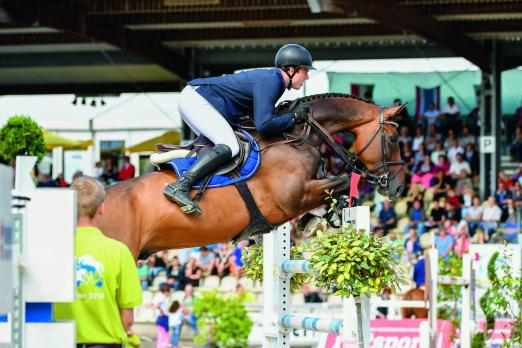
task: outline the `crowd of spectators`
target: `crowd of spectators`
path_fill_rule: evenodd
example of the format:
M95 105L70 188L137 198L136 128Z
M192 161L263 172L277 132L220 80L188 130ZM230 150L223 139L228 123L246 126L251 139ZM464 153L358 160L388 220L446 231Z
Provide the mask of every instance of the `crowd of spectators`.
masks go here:
M385 236L393 243L404 244L407 254L406 258L414 264L422 252L419 241L423 234L434 232L435 238L434 242L441 256L445 257L451 254L460 256L468 251L471 243L489 243L516 242L517 234L521 232L522 206L522 164L511 178L500 170L495 193L483 200L479 199L480 167L478 147L479 134L478 109L474 109L472 113L463 118L459 106L451 96L441 111L436 109L435 104L431 104L421 117L410 117L404 108L398 117L401 155L406 164L406 188L401 199L394 205L367 187L363 187L363 201L371 200L375 201L374 233ZM516 138L511 147L512 160L522 161L522 107L518 111ZM327 172L334 175L342 167L334 157L327 161ZM354 141L350 136L340 136L337 140L349 148ZM400 104L400 100L396 100L394 104Z

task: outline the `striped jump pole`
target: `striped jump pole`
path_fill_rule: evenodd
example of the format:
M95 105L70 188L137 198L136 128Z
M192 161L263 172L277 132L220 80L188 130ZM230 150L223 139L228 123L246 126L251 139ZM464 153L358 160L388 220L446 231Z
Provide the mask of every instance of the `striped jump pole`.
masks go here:
M475 325L471 317L472 291L472 270L473 266L472 259L470 254L464 254L462 260L462 276L449 276L439 275L438 258L438 251L435 247L426 252L426 281L429 305L430 348L437 348L437 312L438 304L437 300L438 290L438 285L461 285L461 297L462 295L461 308L460 339L460 348L470 348L473 329Z
M369 315L370 309L369 298L363 297L356 302L354 298L343 299L342 320L333 320L322 318L299 316L290 314L290 277L292 273L313 273L312 266L308 260L290 260L290 233L291 227L288 222L271 233L263 235L263 290L264 294L263 317L263 348L274 347L290 347L290 329L300 329L342 335L344 347L363 348L369 348L369 326L370 320ZM343 209L343 223L351 223L358 229L370 230L370 214L369 207L361 206Z

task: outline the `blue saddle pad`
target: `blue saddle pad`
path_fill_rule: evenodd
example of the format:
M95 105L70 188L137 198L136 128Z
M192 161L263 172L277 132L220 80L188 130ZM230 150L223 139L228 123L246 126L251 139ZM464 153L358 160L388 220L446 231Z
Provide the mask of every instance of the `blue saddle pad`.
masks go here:
M212 177L207 188L215 188L228 186L238 182L246 180L253 176L259 168L261 161L261 154L259 145L251 135L245 131L240 130L242 134L244 134L252 146L250 153L245 163L239 172L241 177L233 178L227 175L216 175ZM167 162L173 169L178 177L184 174L192 165L197 159L196 157L187 158L182 158L174 159ZM195 184L193 188L199 188L202 183L202 180Z

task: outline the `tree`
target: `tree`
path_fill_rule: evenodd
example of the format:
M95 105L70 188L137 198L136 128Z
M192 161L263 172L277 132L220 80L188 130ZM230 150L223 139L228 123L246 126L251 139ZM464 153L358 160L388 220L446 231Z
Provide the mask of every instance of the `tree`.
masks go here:
M23 155L36 156L39 162L42 159L45 153L45 145L43 133L41 128L34 120L27 116L20 115L11 117L7 122L5 126L0 129L0 161L14 167L16 156Z

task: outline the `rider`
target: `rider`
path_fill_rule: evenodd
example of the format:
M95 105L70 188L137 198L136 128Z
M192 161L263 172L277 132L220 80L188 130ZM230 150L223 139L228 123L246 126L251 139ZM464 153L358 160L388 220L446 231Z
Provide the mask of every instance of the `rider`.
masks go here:
M308 78L308 70L314 70L310 53L302 46L295 44L287 44L280 48L275 57L275 67L268 69L256 69L218 77L201 78L190 81L179 96L179 111L182 118L198 136L202 134L215 144L213 148L200 156L190 169L175 182L165 187L164 194L168 199L179 204L185 213L194 213L197 207L190 196L190 189L199 180L212 173L239 153L239 145L230 123L234 124L240 116L249 115L253 118L256 129L262 133L278 133L290 128L297 123L304 122L307 118L309 110L308 105L301 104L289 114L274 116L275 104L286 89L300 89Z

